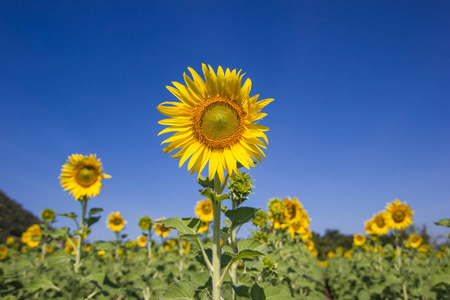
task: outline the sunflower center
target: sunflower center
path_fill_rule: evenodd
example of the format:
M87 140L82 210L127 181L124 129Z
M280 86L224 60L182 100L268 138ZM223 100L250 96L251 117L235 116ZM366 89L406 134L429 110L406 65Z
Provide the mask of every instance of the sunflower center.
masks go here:
M210 97L197 106L193 115L193 126L194 136L204 145L212 149L223 149L231 146L239 141L244 131L245 117L246 114L242 107L234 101L223 97Z
M96 168L86 166L79 169L79 170L76 175L76 179L77 183L84 187L88 187L94 184L98 179L98 172Z
M211 207L208 205L204 206L203 207L203 213L205 214L209 214L211 211Z
M405 213L402 211L396 211L393 215L393 217L394 221L398 223L403 221L405 217Z
M377 222L376 222L379 228L383 228L385 225L384 219L380 217L378 219L377 217Z
M122 219L118 218L116 218L113 220L113 224L116 225L121 225L122 223Z

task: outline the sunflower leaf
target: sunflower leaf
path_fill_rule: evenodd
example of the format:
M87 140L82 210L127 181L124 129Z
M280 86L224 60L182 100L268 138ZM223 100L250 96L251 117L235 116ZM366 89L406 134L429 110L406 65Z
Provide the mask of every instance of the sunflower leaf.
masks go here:
M168 299L176 300L174 299L181 300L194 300L194 289L191 283L187 281L179 281L174 283L173 283L166 289L164 293L160 299L165 300L170 300Z
M450 219L441 219L440 221L436 222L434 222L435 225L442 226L450 227Z
M268 253L268 249L266 245L254 239L242 239L238 241L237 245L238 251L234 254L230 247L223 249L223 253L232 257L232 263L244 258L247 258L257 256L263 256Z
M214 187L214 181L210 181L208 177L206 177L200 176L198 182L203 188L209 188L213 189Z
M259 209L250 207L239 207L239 208L225 212L225 216L230 219L231 223L231 231L239 226L244 224L252 220L255 216L256 211L260 210Z
M175 230L177 231L178 236L183 237L187 237L196 240L200 234L197 232L201 225L201 220L196 218L184 218L182 219L174 217L175 218L171 218L157 221L154 222L156 223Z
M76 221L76 219L78 216L74 213L64 213L62 214L58 214L61 216L67 217L72 219Z
M230 199L230 195L226 193L224 194L218 194L212 189L208 187L202 190L199 190L199 193L203 196L207 197L209 199L214 202L220 202L227 199Z
M221 258L220 268L222 269L226 267L230 262L232 259L232 257L228 254L232 252L232 249L229 247L225 246L224 249L229 248L226 252L222 253ZM195 258L197 262L198 262L207 267L203 256L200 251L198 253ZM208 248L204 250L210 262L212 262L212 249L210 248Z
M98 222L100 218L100 216L94 217L90 216L86 221L87 226L90 227L94 224Z
M100 208L92 208L91 210L90 208L89 214L88 212L89 216L91 216L98 213L103 212L104 210Z

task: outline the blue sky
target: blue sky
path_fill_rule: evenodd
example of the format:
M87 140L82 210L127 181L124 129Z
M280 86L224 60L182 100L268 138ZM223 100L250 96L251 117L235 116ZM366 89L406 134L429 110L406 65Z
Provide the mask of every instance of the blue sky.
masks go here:
M49 206L60 213L81 211L79 204L60 187L58 178L61 167L71 153L97 154L103 162L104 172L113 176L106 180L100 196L90 200L89 207L105 208L99 223L94 225L91 239L110 239L115 235L106 228L106 216L113 211L120 211L128 222L125 231L132 239L139 235L137 220L144 214L152 217L193 216L195 203L201 199L195 176L189 176L185 166L178 168L178 161L163 153L160 143L170 135L156 136L164 127L156 123L165 117L155 109L160 102L176 100L165 87L173 81L183 82L182 75L189 66L200 72L202 63L234 69L242 69L253 82L251 95L260 94L260 99L275 98L264 110L268 115L260 123L270 128L265 160L250 171L255 187L247 206L266 208L268 199L275 197L298 197L311 218L311 229L322 234L326 228L336 228L347 234L364 232L364 222L395 198L406 201L415 212L414 223L428 225L429 231L437 235L448 231L433 225L433 221L450 217L450 32L449 1L347 1L343 2L305 1L130 1L1 1L0 13L0 189L36 215ZM56 226L73 226L70 222L59 218Z

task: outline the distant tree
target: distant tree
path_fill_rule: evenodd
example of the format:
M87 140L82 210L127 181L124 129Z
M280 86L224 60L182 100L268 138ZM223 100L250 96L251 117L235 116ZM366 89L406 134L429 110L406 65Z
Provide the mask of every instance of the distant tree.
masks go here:
M337 247L342 247L344 251L351 249L353 241L353 235L345 235L341 233L336 229L327 229L322 237L317 233L313 232L313 240L315 244L316 248L319 252L318 259L322 260L326 258L327 253L332 250L335 251Z

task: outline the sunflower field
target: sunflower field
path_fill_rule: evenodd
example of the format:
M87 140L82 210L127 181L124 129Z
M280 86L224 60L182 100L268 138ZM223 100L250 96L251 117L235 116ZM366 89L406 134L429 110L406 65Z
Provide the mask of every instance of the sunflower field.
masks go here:
M202 200L195 205L195 217L158 219L143 215L139 220L125 220L119 211L109 213L106 226L115 234L115 239L108 241L90 241L91 227L99 221L102 208L90 207L90 199L99 195L103 187L103 180L112 177L103 172L102 163L96 155L72 154L62 168L59 179L62 187L80 203L80 212L55 212L51 207L41 212L42 223L32 225L18 238L10 237L0 245L0 299L189 299L193 300L248 299L256 300L309 299L450 299L450 251L448 239L438 250L426 244L419 234L411 234L405 240L403 232L413 224L414 210L405 202L395 199L365 223L365 232L354 235L352 248L339 247L321 254L310 227L310 217L298 198L274 198L268 200L267 210L247 206L253 187L253 180L243 169L253 167L262 161L268 141L264 132L269 129L258 122L267 114L259 112L274 99L258 100L258 95L250 96L251 82L248 78L242 85L243 74L239 71L219 68L215 72L210 66L202 65L204 79L189 67L192 79L184 73L185 85L175 82L167 88L180 101L160 103L157 110L169 117L158 122L166 127L159 134L172 133L162 144L168 144L163 150L167 153L178 150L172 157L179 159L180 168L186 161L189 174L196 173ZM136 240L128 239L123 226L128 222L138 223L142 233ZM73 219L75 229L52 227L58 218ZM254 228L246 234L240 231L246 223ZM450 227L450 220L439 220L436 225ZM170 231L176 231L176 237L170 237ZM208 176L201 176L203 169Z

